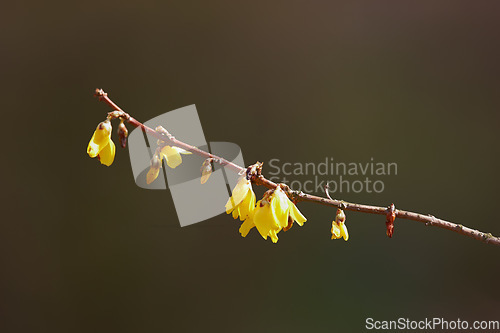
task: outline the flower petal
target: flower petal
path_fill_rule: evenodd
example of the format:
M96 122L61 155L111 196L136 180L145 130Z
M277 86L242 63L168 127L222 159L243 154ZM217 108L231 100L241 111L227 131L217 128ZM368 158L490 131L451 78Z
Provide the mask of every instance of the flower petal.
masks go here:
M291 202L290 205L290 216L301 226L303 226L303 223L307 221L307 220L305 217L298 209L295 205L295 204Z
M232 195L227 202L225 208L226 206L226 212L229 214L234 208L240 204L247 195L249 190L253 193L249 179L248 181L245 176L242 176L235 187L232 192Z
M225 206L226 210L226 213L229 214L235 210L237 206L234 202L234 200L232 196L228 199L228 201Z
M254 218L250 217L244 221L241 225L239 231L242 236L242 237L246 237L251 229L255 227L255 224L253 223L253 219Z
M238 206L237 210L239 211L240 220L243 221L247 218L249 214L255 207L255 203L256 197L252 190L248 191L245 197L242 201Z
M269 234L270 236L270 231L273 230L276 232L281 230L279 223L273 211L272 206L268 203L263 203L261 206L261 201L259 201L254 211L253 221L256 227L263 238L266 239Z
M239 215L239 210L237 206L232 212L232 217L235 219L237 219Z
M157 168L151 167L147 174L146 179L147 184L150 184L158 177L160 168Z
M100 123L97 127L88 145L87 150L88 155L92 158L97 157L102 149L108 144L110 140L112 127L108 119L105 121Z
M271 203L273 207L273 211L276 217L279 222L280 227L283 228L288 225L288 218L290 206L292 204L283 190L278 186L271 196Z
M107 166L109 166L113 163L115 155L116 148L114 142L111 140L109 140L107 145L103 147L101 151L99 152L98 156L101 163Z
M332 221L332 225L331 232L332 234L331 239L337 239L342 237L341 234L341 230L338 224L334 221Z
M341 234L345 241L347 241L349 238L349 236L347 228L345 224L346 223L340 223L340 230Z
M95 131L88 145L87 150L88 155L92 158L94 158L98 156L100 149L101 151L101 146L94 141L96 141L95 139L96 133Z
M168 166L174 169L175 168L182 163L182 159L179 152L178 153L177 147L166 146L164 147L163 147L161 151L162 157L165 157Z
M270 230L269 235L273 243L277 243L278 239L278 237L276 231L277 230Z

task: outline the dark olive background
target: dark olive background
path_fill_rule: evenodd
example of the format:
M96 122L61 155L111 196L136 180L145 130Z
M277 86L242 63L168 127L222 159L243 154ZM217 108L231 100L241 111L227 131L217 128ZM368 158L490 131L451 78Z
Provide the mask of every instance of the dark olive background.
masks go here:
M254 231L245 239L238 234L239 223L224 214L190 227L180 228L169 191L148 191L135 186L127 150L118 149L115 163L108 169L86 155L86 146L97 123L103 119L109 108L92 97L94 88L104 88L118 104L142 121L174 109L196 103L207 140L237 142L247 163L275 158L291 162L323 161L326 156L345 161L374 160L398 163L398 176L385 178L385 192L340 195L346 200L386 206L394 201L398 208L428 213L498 235L499 136L500 4L493 1L427 1L307 2L285 1L266 3L221 1L199 2L184 1L16 2L4 3L0 15L2 79L1 102L3 120L2 213L0 228L0 332L134 332L185 331L364 331L366 317L384 320L433 318L477 320L500 320L499 249L454 233L410 221L397 221L394 239L386 238L384 217L348 212L347 219L351 238L348 242L330 240L330 224L336 210L305 203L299 205L309 222L281 235L277 245L265 241Z

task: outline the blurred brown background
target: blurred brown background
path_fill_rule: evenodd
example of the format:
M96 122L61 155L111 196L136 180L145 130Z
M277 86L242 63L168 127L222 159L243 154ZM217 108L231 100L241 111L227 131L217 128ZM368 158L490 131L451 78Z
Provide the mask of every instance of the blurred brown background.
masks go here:
M498 214L499 156L499 2L490 1L437 1L293 2L176 1L24 2L4 3L0 16L3 135L2 218L0 224L0 332L44 332L273 331L301 332L364 331L366 317L382 320L441 318L449 320L499 320L500 294L498 283L500 249L451 232L408 221L397 221L393 240L385 236L384 217L353 213L346 215L351 238L348 242L330 240L330 225L335 210L307 203L298 206L309 219L305 226L281 234L277 245L265 241L253 230L246 239L238 234L239 223L225 214L187 228L180 228L169 191L144 191L134 184L127 150L118 149L115 164L108 169L86 155L86 146L96 125L110 109L92 97L94 88L104 88L117 103L141 121L174 109L195 103L208 141L230 141L241 146L246 163L276 158L291 162L323 161L326 156L345 161L379 160L398 163L398 176L387 177L383 194L344 194L341 199L378 205L396 203L396 207L426 213L500 235Z

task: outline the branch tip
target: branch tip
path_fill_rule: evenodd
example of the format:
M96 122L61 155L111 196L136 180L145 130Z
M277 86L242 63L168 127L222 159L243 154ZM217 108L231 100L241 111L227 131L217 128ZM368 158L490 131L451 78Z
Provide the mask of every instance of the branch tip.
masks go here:
M328 181L324 187L325 193L328 198L329 199L333 201L333 200L329 193L329 186Z

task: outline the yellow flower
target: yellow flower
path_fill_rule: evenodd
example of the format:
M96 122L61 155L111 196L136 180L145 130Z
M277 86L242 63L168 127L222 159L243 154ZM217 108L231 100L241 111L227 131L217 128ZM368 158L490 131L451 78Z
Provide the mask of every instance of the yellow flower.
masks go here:
M228 214L232 213L233 218L236 219L239 217L241 221L244 221L254 209L255 205L256 198L254 193L250 181L245 177L247 176L242 176L233 190L232 195L227 202L225 206L227 215Z
M111 138L111 134L112 128L111 124L109 120L106 120L98 125L88 145L87 150L88 155L92 158L98 157L101 163L107 166L109 166L113 163L115 154L115 146Z
M167 162L167 165L171 168L175 168L182 163L182 158L180 154L192 154L192 153L181 148L174 146L164 146L161 150L160 155L161 153L161 158L165 158Z
M331 229L332 235L331 239L338 239L343 237L345 241L347 241L349 237L346 225L345 224L345 215L343 211L344 210L339 209L338 208L336 217L334 221L332 221L332 227Z
M182 163L182 159L180 154L191 154L191 153L181 148L173 146L165 146L160 149L158 147L156 151L151 162L151 167L147 174L146 179L147 184L151 184L159 175L159 171L162 166L161 162L163 158L165 158L169 167L175 168Z
M250 213L248 218L243 223L240 228L240 233L244 238L254 226L256 228L265 240L269 236L275 244L278 240L277 234L283 229L288 227L290 222L296 221L301 227L307 219L302 215L293 202L290 201L284 191L279 186L270 194L265 194L263 199L257 202L255 209Z
M291 228L293 224L293 221L295 221L301 226L303 226L303 223L307 220L301 213L297 208L293 202L289 200L289 199L285 192L278 186L272 195L275 199L271 203L275 205L275 213L278 219L285 230L285 231ZM286 221L286 224L283 223Z

